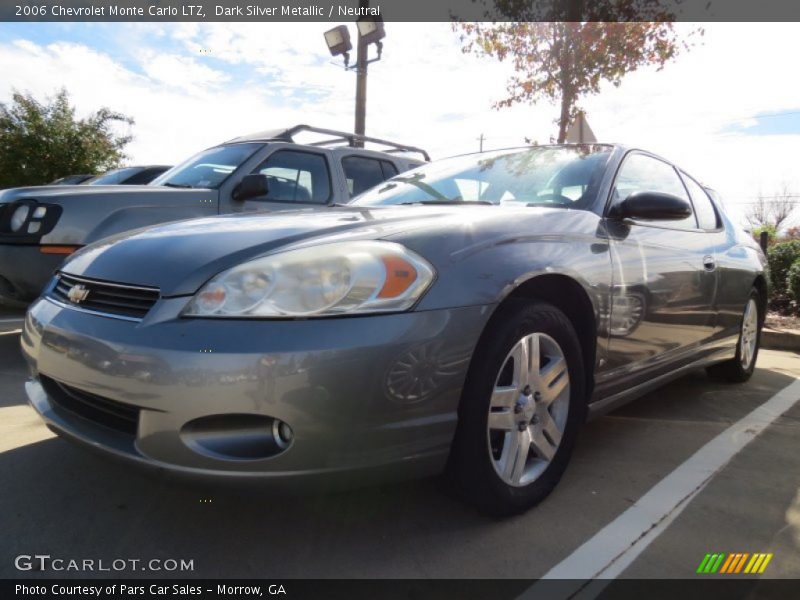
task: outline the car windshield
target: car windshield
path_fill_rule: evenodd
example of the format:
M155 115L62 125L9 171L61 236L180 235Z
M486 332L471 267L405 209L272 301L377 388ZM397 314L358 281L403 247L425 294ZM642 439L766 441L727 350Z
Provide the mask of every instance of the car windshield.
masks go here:
M117 184L140 171L142 169L138 167L126 167L112 170L84 182L85 185L113 185Z
M612 150L611 146L595 145L548 146L490 152L446 159L423 166L395 177L357 197L351 204L366 206L409 204L448 204L473 203L503 205L538 205L575 208L586 208L590 202Z
M183 163L174 167L152 181L149 185L194 188L218 188L228 176L232 173L264 145L260 143L242 143L221 146L209 149L199 153Z

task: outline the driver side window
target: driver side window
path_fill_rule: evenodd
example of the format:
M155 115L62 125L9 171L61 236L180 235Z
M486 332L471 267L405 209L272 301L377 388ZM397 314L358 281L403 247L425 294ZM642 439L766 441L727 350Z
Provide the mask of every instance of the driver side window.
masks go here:
M268 194L264 197L257 199L266 201L326 204L331 194L330 176L326 159L322 155L299 151L289 150L278 150L271 155L252 172L267 176Z
M674 167L663 161L647 155L637 153L633 153L626 158L617 175L612 196L612 206L616 205L633 193L645 191L667 193L685 199L691 206L691 202L684 186ZM662 227L681 229L697 229L696 216L693 214L686 218L676 221L652 221L644 220L636 221L644 224L652 224Z

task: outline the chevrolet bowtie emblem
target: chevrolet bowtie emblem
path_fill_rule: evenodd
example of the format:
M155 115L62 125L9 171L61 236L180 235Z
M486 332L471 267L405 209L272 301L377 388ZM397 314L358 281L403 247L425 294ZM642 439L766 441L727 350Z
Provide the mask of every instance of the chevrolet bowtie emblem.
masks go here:
M68 293L68 297L70 301L77 304L83 301L87 298L89 294L89 290L84 286L80 284L76 284L70 288Z

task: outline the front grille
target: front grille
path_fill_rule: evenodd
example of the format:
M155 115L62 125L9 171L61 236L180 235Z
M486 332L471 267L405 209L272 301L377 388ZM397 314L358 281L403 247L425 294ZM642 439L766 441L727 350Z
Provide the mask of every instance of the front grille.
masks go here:
M135 436L137 429L140 408L80 390L44 376L40 376L41 383L56 409L61 408L95 423L116 431Z
M89 310L132 318L142 319L159 298L159 289L106 282L75 277L61 272L57 277L56 284L51 293L54 298L64 303ZM77 291L70 300L70 293L73 289Z

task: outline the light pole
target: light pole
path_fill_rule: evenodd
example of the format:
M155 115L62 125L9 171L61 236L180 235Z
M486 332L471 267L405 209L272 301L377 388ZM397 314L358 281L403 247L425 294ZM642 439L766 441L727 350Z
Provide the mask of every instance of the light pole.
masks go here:
M358 35L356 61L356 85L355 108L355 125L354 132L358 135L365 135L366 106L367 82L367 71L368 67L367 58L368 50L365 38L361 33L361 29L357 23ZM359 9L368 7L370 0L359 0ZM364 146L360 142L358 146Z
M354 131L357 136L365 136L367 85L368 64L380 60L382 52L382 40L385 36L384 26L380 17L364 17L357 20L358 39L356 44L356 63L353 67L349 66L349 53L352 48L349 31L346 26L342 25L325 32L325 39L332 56L343 55L346 70L356 70L355 120ZM368 14L369 0L359 0L359 14ZM368 46L373 43L377 46L377 57L373 59L368 59ZM363 146L363 141L357 138L353 141L355 146Z

